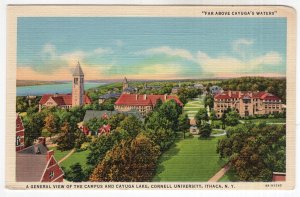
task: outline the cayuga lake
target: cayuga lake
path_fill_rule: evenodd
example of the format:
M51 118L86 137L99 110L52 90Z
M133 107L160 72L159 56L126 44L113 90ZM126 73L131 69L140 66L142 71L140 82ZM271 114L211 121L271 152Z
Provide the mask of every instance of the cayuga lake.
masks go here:
M40 96L44 94L53 94L57 93L61 94L70 93L72 92L72 83L70 82L66 82L68 83L56 84L47 84L43 85L25 86L18 86L16 92L17 92L17 96L27 96L29 95ZM93 82L85 82L84 85L84 89L86 90L106 84L107 83Z

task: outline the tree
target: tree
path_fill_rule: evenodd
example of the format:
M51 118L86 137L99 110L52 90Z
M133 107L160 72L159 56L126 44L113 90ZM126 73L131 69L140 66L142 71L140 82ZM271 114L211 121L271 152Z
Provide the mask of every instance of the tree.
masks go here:
M43 129L45 115L42 113L35 113L29 116L25 116L27 117L23 119L24 126L26 131L25 134L25 146L30 146L33 144L34 140L41 136L42 132L42 127Z
M200 108L196 115L195 116L196 123L199 129L207 120L208 122L208 116L207 112L205 108Z
M218 141L217 151L220 155L221 158L228 158L230 164L237 175L239 180L244 181L272 181L272 172L285 172L286 168L286 132L285 125L266 125L266 123L261 123L256 125L252 123L247 123L238 125L235 127L228 128L227 137Z
M68 181L75 182L79 182L86 181L86 179L87 179L85 174L83 170L81 165L78 162L70 166L70 170L65 171L65 177Z
M160 154L159 147L156 145L149 139L143 135L138 135L135 139L131 140L122 141L115 146L112 150L107 153L105 157L97 166L90 177L90 181L97 182L139 182L150 181L155 173L156 165L158 158Z
M239 119L240 117L238 113L234 110L230 110L227 114L226 112L225 119L225 124L229 126L237 126L235 125L239 124Z
M185 139L185 132L187 132L190 127L190 122L187 114L181 114L178 119L178 130L183 132L183 136Z
M54 141L57 143L57 149L62 151L69 150L75 147L75 142L76 138L74 130L72 130L69 123L68 122L64 122L62 127L61 128L61 132L60 136Z
M93 118L84 123L84 127L85 125L89 130L93 132L93 134L97 134L99 128L103 126L105 124L107 124L107 120L106 120L99 118Z
M214 106L213 107L214 103L214 100L213 95L209 94L207 94L204 98L204 103L205 109L208 105L211 110Z
M51 113L47 115L44 120L45 124L44 125L44 129L45 129L53 135L53 134L58 132L59 125L59 121L58 117L57 117L52 113Z
M113 130L117 128L118 126L119 128L120 122L124 120L126 116L124 114L120 113L117 114L115 114L111 116L108 120L108 124L111 126L111 130Z
M93 141L91 143L89 147L90 152L87 158L87 163L93 166L94 166L100 162L98 161L101 161L105 155L107 151L109 151L114 145L116 143L119 141L117 138L114 139L112 134L108 135L102 135L98 137ZM114 135L116 135L115 133Z
M199 129L199 131L200 137L205 138L209 138L211 134L212 129L211 128L210 124L206 123L204 123Z
M128 132L129 135L133 138L139 133L142 128L142 122L134 116L132 115L130 115L126 117L120 124L120 128L123 129Z

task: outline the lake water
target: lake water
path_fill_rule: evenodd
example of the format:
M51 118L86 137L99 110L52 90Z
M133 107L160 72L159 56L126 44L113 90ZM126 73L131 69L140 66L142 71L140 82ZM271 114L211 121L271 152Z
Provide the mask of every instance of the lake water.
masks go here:
M60 93L58 94L71 93L72 91L72 84L70 81L69 83L59 84L38 85L34 86L25 86L17 87L17 96L21 96L34 95L39 96L44 94L48 94ZM85 90L103 85L106 83L85 82L84 86Z

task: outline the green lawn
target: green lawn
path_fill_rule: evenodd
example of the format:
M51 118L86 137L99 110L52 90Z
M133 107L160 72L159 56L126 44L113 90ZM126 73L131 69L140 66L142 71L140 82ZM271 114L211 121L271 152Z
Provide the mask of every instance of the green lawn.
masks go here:
M195 137L184 139L178 141L167 151L161 156L155 177L153 179L154 182L179 181L193 182L200 181L208 181L215 173L219 171L226 162L227 161L219 159L219 156L216 152L216 147L218 140L223 137L211 138L206 140Z
M69 168L72 165L78 162L79 163L80 163L82 167L86 167L87 166L86 161L87 163L87 157L90 152L90 150L84 150L86 151L75 152L69 157L60 164L62 166L65 168Z
M52 147L48 149L53 150L54 150L54 154L56 161L59 161L60 160L70 152L71 150L66 151L62 151L58 150L57 149L56 147Z
M189 101L185 105L183 109L184 113L188 114L189 118L194 118L194 117L199 110L200 108L204 108L203 101L203 99L201 98L197 98L193 99Z

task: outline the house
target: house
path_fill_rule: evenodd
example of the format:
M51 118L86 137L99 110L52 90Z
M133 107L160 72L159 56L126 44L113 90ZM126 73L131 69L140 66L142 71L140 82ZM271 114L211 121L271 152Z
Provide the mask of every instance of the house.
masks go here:
M64 172L60 167L55 159L53 150L48 150L46 146L42 143L39 143L28 147L21 150L16 153L16 181L19 182L63 182Z
M108 124L106 125L104 125L98 129L98 135L107 134L109 134L111 130L111 126Z
M99 97L99 104L102 104L105 100L110 99L116 99L120 97L121 93L110 93L102 95Z
M183 103L181 102L177 96L171 95L151 95L143 94L145 95L131 94L122 94L119 99L115 102L115 110L121 112L126 112L134 109L144 116L151 111L152 111L156 103L159 99L163 102L165 102L169 100L175 100L179 106L183 107Z
M202 90L204 89L204 86L201 84L194 84L194 88Z
M190 129L190 133L194 135L195 135L199 134L199 130L197 126L191 126Z
M221 87L217 86L212 86L208 89L210 89L210 93L214 95L217 94L224 92L223 91L223 89Z
M25 145L24 144L24 136L25 132L24 134L25 129L21 118L17 112L16 117L16 151L20 151L20 150L24 149Z
M136 110L132 110L124 112L113 111L101 110L103 111L91 110L87 110L85 114L84 118L82 122L78 124L78 128L82 130L85 135L87 135L91 133L91 132L88 128L84 126L84 122L88 122L90 120L94 118L103 119L108 119L113 115L120 113L122 113L126 115L130 115L134 116L140 120L140 121L144 122L144 119L142 115ZM103 128L106 129L108 128Z
M229 90L222 93L216 94L214 97L214 110L218 118L221 118L225 110L229 108L235 109L239 114L242 117L256 115L262 115L267 114L278 113L283 112L283 107L282 100L278 97L270 93L262 91L261 92L241 91L233 91Z
M272 181L275 182L279 182L286 181L286 173L278 172L273 172L272 177Z
M80 106L92 103L90 99L87 95L84 94L84 74L82 70L79 61L78 63L74 70L73 75L72 90L72 94L44 94L39 102L39 111L41 111L42 107L60 107L65 109L69 109L76 106Z

